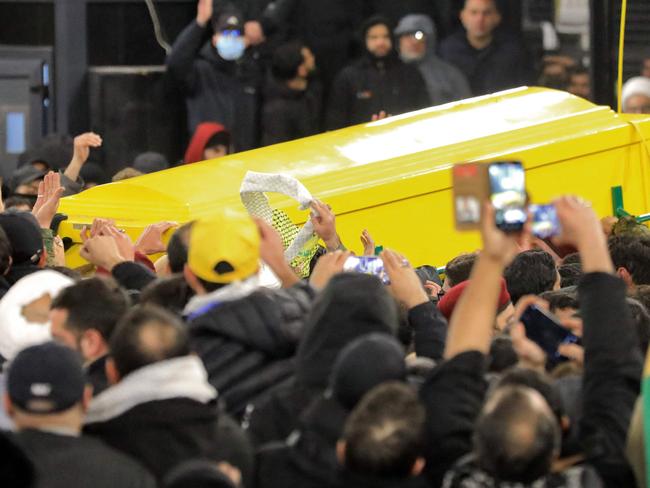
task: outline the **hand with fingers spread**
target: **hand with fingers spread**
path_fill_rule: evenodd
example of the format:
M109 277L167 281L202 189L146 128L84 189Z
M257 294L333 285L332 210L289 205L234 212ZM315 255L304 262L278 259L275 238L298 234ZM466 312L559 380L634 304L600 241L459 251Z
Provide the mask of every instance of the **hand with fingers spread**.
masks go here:
M81 169L88 159L90 152L90 148L97 148L102 146L102 138L97 134L92 132L88 132L77 136L74 139L74 148L73 157L65 171L64 175L72 181L76 181L79 175Z
M129 236L123 231L119 229L113 224L106 224L99 233L100 236L108 236L113 238L120 254L125 260L132 261L135 259L135 254L136 250L134 245Z
M333 251L335 252L328 253L320 257L310 277L310 284L317 289L323 289L329 282L333 276L342 272L345 262L352 254L348 251Z
M58 209L60 200L64 192L64 188L61 186L59 173L49 172L39 184L37 200L31 212L36 218L39 223L40 227L45 229L50 227L52 220Z
M280 280L284 287L290 287L297 283L299 279L284 258L284 247L281 236L272 226L262 219L254 218L260 233L260 257L271 269Z
M340 249L342 244L336 231L335 216L328 204L315 200L310 205L317 215L312 215L310 219L314 227L316 234L322 239L326 246L328 251L332 251Z
M135 246L136 250L146 255L150 255L165 252L166 250L166 246L163 242L162 238L165 233L166 232L178 226L177 222L164 221L153 224L147 226L136 242Z
M360 239L364 249L363 256L375 256L375 242L367 229L363 229Z
M423 288L419 278L414 270L410 265L406 263L403 257L393 251L388 250L384 250L381 254L385 269L388 274L391 282L389 289L393 296L408 309L413 308L418 305L429 302L429 298Z

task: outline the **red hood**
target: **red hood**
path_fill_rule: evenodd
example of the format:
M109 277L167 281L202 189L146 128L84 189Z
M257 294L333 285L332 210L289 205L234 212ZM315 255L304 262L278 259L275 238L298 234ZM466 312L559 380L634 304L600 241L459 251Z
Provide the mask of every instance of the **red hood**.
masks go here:
M226 128L221 124L213 122L205 122L198 125L185 153L184 162L186 164L198 162L204 160L203 154L206 144L212 136L220 132L227 132Z

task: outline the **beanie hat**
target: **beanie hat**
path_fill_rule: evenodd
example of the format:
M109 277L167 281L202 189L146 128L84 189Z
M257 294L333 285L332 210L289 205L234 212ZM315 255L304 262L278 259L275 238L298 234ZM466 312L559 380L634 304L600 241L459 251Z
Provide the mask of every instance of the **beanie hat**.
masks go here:
M461 296L470 282L470 280L466 280L451 288L442 298L438 303L438 307L442 314L449 320ZM505 279L501 278L501 288L498 300L498 308L497 313L502 312L511 302L510 295L507 290Z

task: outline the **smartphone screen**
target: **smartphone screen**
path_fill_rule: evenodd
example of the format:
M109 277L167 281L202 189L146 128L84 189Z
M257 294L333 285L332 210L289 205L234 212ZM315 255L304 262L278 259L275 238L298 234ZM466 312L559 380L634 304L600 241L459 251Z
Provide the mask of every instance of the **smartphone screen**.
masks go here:
M541 239L546 239L558 235L560 232L560 227L555 206L551 204L545 205L530 205L529 210L532 216L532 231L533 235Z
M368 274L376 276L386 285L391 284L388 275L385 270L383 261L380 257L372 256L351 256L345 260L343 269L344 271Z
M521 321L525 327L527 337L541 347L545 352L549 361L554 362L561 360L561 357L558 352L558 348L561 344L578 342L578 338L567 329L561 326L558 319L553 315L534 305L530 305L524 312L521 317Z
M524 170L520 162L514 161L491 163L488 169L491 193L490 197L495 210L496 226L506 232L514 232L521 231L527 219L525 179Z

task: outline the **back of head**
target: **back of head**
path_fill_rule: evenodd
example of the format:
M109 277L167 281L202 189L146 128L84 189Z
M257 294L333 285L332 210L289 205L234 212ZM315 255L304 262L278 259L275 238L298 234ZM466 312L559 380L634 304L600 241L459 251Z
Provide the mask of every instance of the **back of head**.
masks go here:
M223 285L238 281L244 280L256 274L259 270L260 236L258 227L248 214L228 210L224 210L212 216L208 219L202 219L193 223L190 232L188 255L188 266L192 273L203 282L204 288L210 284Z
M43 250L43 242L38 222L30 212L20 211L8 210L0 214L0 226L4 231L11 245L13 266L38 263Z
M511 296L512 302L515 303L523 296L529 294L538 295L546 291L552 290L558 278L557 269L554 261L551 255L545 251L537 250L530 250L519 254L505 271L504 276L506 280L508 290Z
M81 402L84 394L85 379L80 358L74 351L53 342L49 342L28 347L19 352L9 365L7 376L7 393L14 407L26 414L41 415L48 415L63 412L73 407Z
M357 273L344 273L335 276L325 288L315 303L307 319L304 334L299 345L296 358L298 366L296 374L297 380L303 384L325 389L334 362L341 348L353 340L368 333L376 332L393 335L397 332L398 322L396 304L380 280L373 276Z
M302 52L303 46L297 42L293 42L279 46L273 54L271 66L271 72L274 78L279 81L287 81L295 78L298 74L298 69L304 61Z
M126 294L114 280L100 277L88 278L66 288L53 299L51 309L62 309L67 312L66 327L72 330L75 334L80 334L89 329L96 329L107 343L118 322L127 311L129 304L129 300Z
M135 371L151 364L166 360L189 355L190 351L189 341L185 327L178 318L161 308L153 305L133 307L120 321L110 340L110 354L115 364L117 371L122 378Z
M623 268L628 272L632 280L635 285L650 284L650 237L630 235L617 235L610 238L608 242L610 254L613 262L616 269Z
M345 444L345 467L350 472L371 477L394 478L410 478L417 460L423 453L424 441L425 412L413 387L397 382L389 382L378 386L369 392L354 409L348 418L344 427L343 440Z
M577 263L572 264L564 264L558 267L558 271L560 275L560 287L563 288L571 286L577 286L583 274L581 264Z
M645 356L650 342L650 315L644 304L638 300L628 297L626 300L630 313L636 328L641 354Z
M342 349L335 362L330 380L330 385L334 397L347 409L352 409L366 393L376 386L387 381L405 381L407 373L403 349L395 338L385 334L373 333L361 337L355 340Z
M558 421L559 422L564 414L560 393L556 386L545 373L529 368L519 367L515 367L505 372L496 385L497 388L508 386L524 386L530 388L536 391L543 397Z
M503 481L529 483L549 473L552 462L559 452L560 433L558 424L544 398L536 391L531 388L522 386L504 386L498 389L485 405L476 425L474 437L474 452L479 467L493 477Z
M188 222L174 231L167 245L167 255L170 269L172 273L181 273L183 270L188 259L188 254L190 230L193 222Z
M116 182L140 176L142 176L144 173L132 167L125 167L112 176L111 181Z
M562 288L558 290L545 292L540 295L540 297L549 303L549 308L552 313L556 313L557 310L570 309L579 310L579 304L577 290L573 287L569 288Z
M149 151L138 155L134 160L132 166L135 169L145 174L161 171L169 168L169 163L166 157L162 154L157 152Z
M176 274L171 276L155 280L144 288L140 296L140 304L144 305L150 304L159 306L177 315L181 315L187 303L194 294L193 290L188 285L182 274Z
M449 261L446 266L445 271L446 279L445 277L446 288L450 288L459 284L460 283L469 279L473 266L477 258L477 253L466 253L458 256Z

